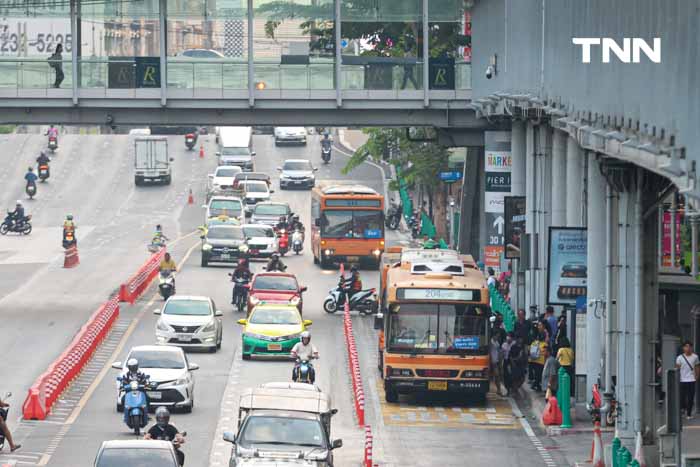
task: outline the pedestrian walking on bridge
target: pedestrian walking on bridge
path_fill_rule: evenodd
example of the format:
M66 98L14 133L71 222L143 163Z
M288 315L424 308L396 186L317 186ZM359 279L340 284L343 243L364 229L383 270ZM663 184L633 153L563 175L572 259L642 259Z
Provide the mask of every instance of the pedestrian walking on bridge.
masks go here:
M676 358L676 366L680 371L680 385L681 409L686 411L687 419L691 419L696 389L696 382L698 378L698 374L700 362L698 355L694 353L692 344L687 340L682 347L682 353Z

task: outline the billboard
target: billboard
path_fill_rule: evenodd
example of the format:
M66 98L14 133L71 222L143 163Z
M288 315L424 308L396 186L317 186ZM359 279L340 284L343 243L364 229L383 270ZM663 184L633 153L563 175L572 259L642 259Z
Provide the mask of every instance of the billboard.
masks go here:
M574 306L578 297L587 295L587 232L586 228L568 227L549 227L547 288L547 302L550 304Z
M663 214L663 237L662 241L663 257L663 267L671 267L671 216L670 212L666 211ZM680 210L676 215L675 221L676 225L675 236L676 266L680 266L681 250L681 219L683 214Z
M510 142L511 137L510 132L485 132L484 171L484 222L486 229L486 234L483 253L484 257L484 263L498 272L501 268L501 260L504 250L505 229L504 206L504 201L511 189L511 177L512 159Z
M504 241L505 245L505 256L507 259L520 258L521 242L521 237L525 234L526 214L526 202L524 196L508 196L504 198L505 237Z

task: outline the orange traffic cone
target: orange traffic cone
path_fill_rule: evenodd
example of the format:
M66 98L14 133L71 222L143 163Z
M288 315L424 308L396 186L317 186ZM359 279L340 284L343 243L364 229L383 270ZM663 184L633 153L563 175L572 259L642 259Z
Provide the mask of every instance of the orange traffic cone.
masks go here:
M71 268L76 267L79 263L79 258L78 253L77 246L72 246L64 250L65 251L64 264L64 268Z
M188 204L189 205L195 204L194 203L193 194L191 188L189 189Z
M204 152L203 144L201 144L200 147L199 156L200 158L204 158L205 153Z
M641 432L637 432L636 441L636 446L634 459L637 461L640 467L646 467L646 462L644 457L643 442Z
M600 426L600 422L595 422L594 432L593 447L592 463L592 467L605 467L603 448L602 436Z

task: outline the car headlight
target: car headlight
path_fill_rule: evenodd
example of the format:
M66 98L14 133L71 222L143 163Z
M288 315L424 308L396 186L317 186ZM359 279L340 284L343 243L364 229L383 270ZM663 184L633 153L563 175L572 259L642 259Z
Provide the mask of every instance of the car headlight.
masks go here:
M243 335L245 337L253 339L264 340L268 340L268 337L263 335L257 334L256 333L244 332Z
M256 305L260 303L260 299L254 296L251 296L249 299L251 304L254 305Z
M187 375L177 379L174 384L179 386L180 385L185 385L189 383L189 376Z
M289 175L281 174L280 178L283 179L288 179L291 177L287 176Z
M213 248L211 244L206 243L202 246L202 250L205 251L209 251Z
M156 327L158 331L159 330L165 332L171 332L172 330L172 328L161 320L158 320L157 323Z
M216 328L216 324L217 324L215 320L212 320L210 323L205 326L202 330L202 332L213 332Z
M221 185L218 183L213 183L213 187L216 188L220 188Z
M299 304L301 299L300 298L299 296L295 296L290 299L290 304L295 305L295 306Z
M243 245L239 246L239 251L244 252L248 252L249 248L246 244L241 244Z
M284 340L287 340L298 339L301 337L301 333L294 333L296 334L291 334L286 336L282 336L278 339Z

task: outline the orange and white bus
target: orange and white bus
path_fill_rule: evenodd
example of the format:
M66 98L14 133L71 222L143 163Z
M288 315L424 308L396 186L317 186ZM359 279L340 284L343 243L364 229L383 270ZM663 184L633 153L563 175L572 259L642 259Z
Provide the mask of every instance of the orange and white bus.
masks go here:
M482 274L471 256L460 254L452 250L431 250L403 249L399 261L389 265L386 271L385 290L382 294L382 312L376 316L375 327L379 328L379 367L382 372L387 402L397 402L400 393L472 393L484 398L489 390L489 293Z
M367 262L376 267L379 263L384 249L384 197L371 188L358 185L335 185L313 188L311 200L311 211L312 233L311 240L314 262L322 267L327 267L336 262Z

